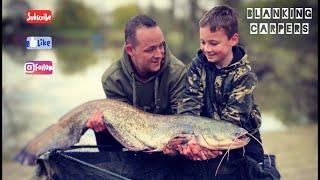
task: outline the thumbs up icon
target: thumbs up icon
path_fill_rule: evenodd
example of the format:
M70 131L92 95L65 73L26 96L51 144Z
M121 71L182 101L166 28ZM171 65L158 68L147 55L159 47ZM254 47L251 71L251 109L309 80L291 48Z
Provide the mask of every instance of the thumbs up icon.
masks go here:
M31 36L27 37L25 44L26 48L31 50L42 49L51 49L52 47L52 38L47 36L44 37L40 36Z
M35 37L30 37L29 44L30 47L33 48L37 47L37 39L36 41Z

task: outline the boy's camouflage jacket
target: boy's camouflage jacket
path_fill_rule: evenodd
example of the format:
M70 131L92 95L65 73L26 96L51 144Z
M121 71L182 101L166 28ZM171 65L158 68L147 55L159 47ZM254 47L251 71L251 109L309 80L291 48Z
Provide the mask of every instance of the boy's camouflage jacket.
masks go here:
M192 62L187 72L187 79L186 88L183 95L181 103L179 104L178 113L183 114L190 114L206 116L211 118L229 121L247 129L250 133L256 130L261 126L261 120L260 113L254 101L253 90L255 89L257 82L257 77L251 70L248 59L243 48L236 46L232 48L234 57L230 65L221 69L216 68L214 64L209 62L200 49L197 54L197 55Z

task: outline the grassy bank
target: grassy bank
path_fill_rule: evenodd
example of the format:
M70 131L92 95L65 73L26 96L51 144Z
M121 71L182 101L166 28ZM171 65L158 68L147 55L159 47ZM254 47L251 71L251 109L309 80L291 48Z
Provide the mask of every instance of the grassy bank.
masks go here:
M276 164L284 180L314 180L318 179L318 126L308 126L306 127L290 127L288 131L278 132L270 132L262 134L262 139L264 146L266 152L272 154L276 154Z

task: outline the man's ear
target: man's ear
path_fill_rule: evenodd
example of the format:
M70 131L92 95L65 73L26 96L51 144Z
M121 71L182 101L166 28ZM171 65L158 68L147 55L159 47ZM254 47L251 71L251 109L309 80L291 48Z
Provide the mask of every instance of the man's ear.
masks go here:
M131 56L133 56L133 54L134 48L132 44L128 43L126 43L125 46L125 50L127 53L128 54Z
M237 45L239 41L239 37L238 33L236 33L231 37L230 41L232 46L233 46Z

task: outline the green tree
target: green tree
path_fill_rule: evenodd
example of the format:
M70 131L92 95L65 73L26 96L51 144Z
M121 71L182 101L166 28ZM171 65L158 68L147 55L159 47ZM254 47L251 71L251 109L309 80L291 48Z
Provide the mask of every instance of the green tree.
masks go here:
M127 21L134 16L139 14L140 12L140 11L139 7L135 4L127 4L129 5L121 6L115 9L112 13L113 20L112 21L112 25L113 29L120 30L124 31L123 30Z
M53 21L53 26L59 29L94 29L98 27L101 23L101 21L98 16L94 9L85 6L82 2L74 0L58 0L56 5L57 9L55 13L52 15L54 16Z

